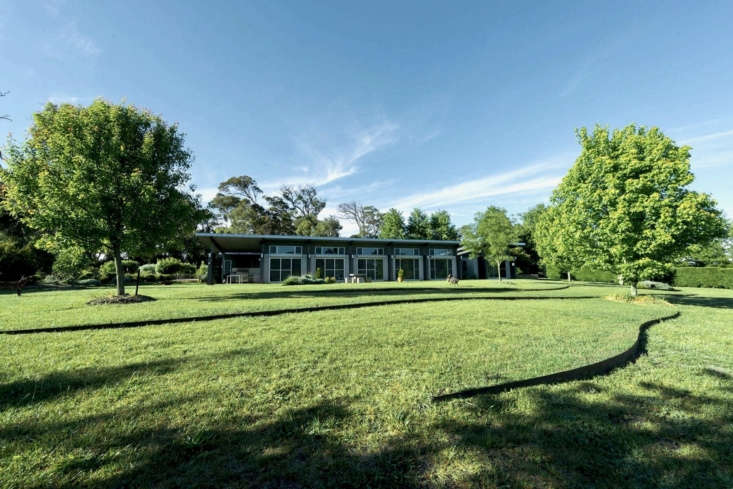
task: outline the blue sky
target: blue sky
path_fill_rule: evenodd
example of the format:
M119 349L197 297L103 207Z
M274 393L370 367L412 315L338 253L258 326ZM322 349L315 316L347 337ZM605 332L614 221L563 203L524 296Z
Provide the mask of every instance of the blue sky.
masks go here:
M616 128L631 122L658 127L679 142L693 146L694 188L713 194L729 217L733 217L733 43L731 2L613 2L609 4L556 2L254 2L44 1L0 0L0 89L11 93L0 101L0 113L12 116L12 123L0 122L0 131L22 140L34 113L48 101L87 104L98 96L147 108L180 125L195 156L192 177L204 197L211 197L217 184L232 175L250 174L269 192L284 184L315 184L328 202L327 215L341 202L355 200L381 207L447 209L459 225L470 221L476 211L495 203L517 214L546 199L579 153L574 128L598 123Z

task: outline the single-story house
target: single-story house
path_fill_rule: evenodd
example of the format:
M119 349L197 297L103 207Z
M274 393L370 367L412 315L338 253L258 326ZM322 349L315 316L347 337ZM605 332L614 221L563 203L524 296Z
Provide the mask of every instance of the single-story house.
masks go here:
M458 250L460 243L456 241L295 236L240 234L197 233L196 238L210 249L208 283L225 282L231 277L250 282L280 282L288 277L315 273L319 268L323 277L334 277L337 281L354 274L372 281L383 281L396 280L398 271L402 268L404 280L445 280L449 274L460 278L462 268L459 264Z

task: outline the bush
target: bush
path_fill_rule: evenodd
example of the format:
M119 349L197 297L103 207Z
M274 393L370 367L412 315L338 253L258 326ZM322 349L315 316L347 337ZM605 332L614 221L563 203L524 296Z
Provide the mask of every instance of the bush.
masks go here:
M617 275L611 272L600 270L595 270L584 268L577 271L571 271L571 275L575 280L594 282L617 283Z
M322 271L320 267L317 267L315 271L315 278L318 279L322 278Z
M206 264L202 263L199 267L196 273L196 275L200 282L205 282L207 277L208 271L208 267Z
M179 267L178 275L186 277L193 277L196 275L197 269L195 265L190 263L182 262Z
M114 261L107 261L100 266L99 271L99 279L104 282L114 279L116 275L116 271ZM136 261L132 260L122 260L123 270L125 274L134 274L137 272L139 265Z
M82 279L80 280L76 280L74 283L75 285L87 287L97 286L102 285L100 281L96 279Z
M335 277L327 277L324 279L324 283L329 284L337 282Z
M156 264L145 264L141 266L140 267L141 275L146 273L150 274L151 273L154 275L156 271Z
M317 284L321 284L325 283L325 279L318 279L308 274L303 276L291 276L282 281L281 285L296 285Z
M160 275L170 275L178 273L180 271L182 263L179 259L171 257L169 258L163 258L158 260L156 266L156 272Z
M722 288L733 288L733 268L709 267L681 267L675 269L672 285L684 287L699 287Z
M95 274L93 268L93 264L90 259L81 248L75 247L63 249L56 254L52 269L53 275L59 279L69 281L95 278Z

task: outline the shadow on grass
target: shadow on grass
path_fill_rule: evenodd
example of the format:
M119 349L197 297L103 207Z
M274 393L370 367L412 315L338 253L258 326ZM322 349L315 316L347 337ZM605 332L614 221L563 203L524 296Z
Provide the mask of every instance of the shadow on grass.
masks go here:
M680 305L695 306L728 309L733 309L733 298L717 297L709 297L697 295L665 295L664 299L673 304Z
M0 437L7 439L11 451L34 458L41 454L61 460L46 469L46 479L35 478L35 484L25 484L20 475L7 471L8 480L27 487L93 488L132 487L372 488L463 487L663 487L673 489L730 487L733 434L727 428L733 420L733 405L717 388L703 398L662 385L646 382L630 394L611 394L587 381L578 387L530 389L521 403L531 403L532 410L516 409L513 395L483 396L459 404L426 425L397 435L379 434L387 442L370 450L359 448L347 430L366 421L342 398L327 399L305 407L277 410L278 414L263 419L232 413L226 418L196 410L200 399L186 398L151 406L126 408L65 423L32 423L0 429ZM171 406L197 414L185 426L160 423L154 413L163 413ZM716 415L700 416L700 405L714 407ZM111 419L127 420L128 424L110 423Z
M35 379L24 379L6 383L0 383L0 410L11 407L20 407L52 400L59 397L72 394L85 389L93 390L106 385L113 385L124 381L136 375L164 375L172 371L180 365L204 360L209 357L195 356L174 359L167 359L149 362L141 362L112 367L94 367L64 371L52 372ZM235 356L240 356L251 353L253 349L237 349L215 356L220 360Z

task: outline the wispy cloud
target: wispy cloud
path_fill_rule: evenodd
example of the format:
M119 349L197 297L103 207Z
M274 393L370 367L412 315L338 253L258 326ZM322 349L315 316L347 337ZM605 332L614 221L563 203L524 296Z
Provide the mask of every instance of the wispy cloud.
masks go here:
M61 25L55 34L45 44L45 51L47 55L58 60L62 61L71 56L80 57L95 57L102 53L102 51L93 38L81 31L78 26L76 20L69 20Z
M318 187L324 186L354 174L359 170L358 162L366 156L395 142L397 138L398 124L387 121L357 132L350 135L345 143L340 144L333 148L316 147L310 142L301 143L301 150L307 163L295 166L291 169L293 173L297 172L302 174L279 179L263 182L261 186L265 192L273 191L284 185L312 185Z
M538 163L534 163L518 169L506 172L472 179L459 183L439 188L432 191L416 193L395 201L389 206L407 212L416 207L427 209L441 208L483 199L512 194L523 194L549 190L558 185L563 177L556 170L565 169L572 160L564 155Z
M716 140L723 138L728 138L733 137L733 130L728 130L726 131L717 132L686 139L679 142L682 144L691 145L698 143L711 141Z
M338 185L329 186L320 193L326 198L335 200L344 199L359 200L369 196L369 194L381 189L386 188L396 183L396 180L392 179L388 180L380 180L372 182L368 184L349 187Z

